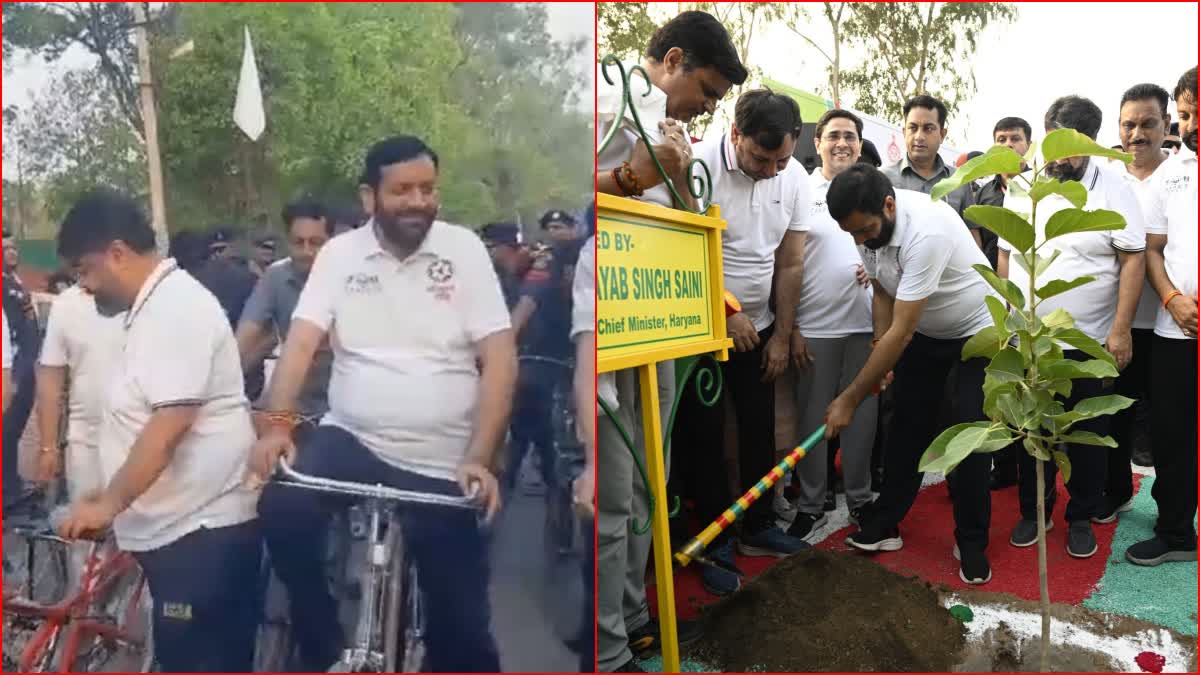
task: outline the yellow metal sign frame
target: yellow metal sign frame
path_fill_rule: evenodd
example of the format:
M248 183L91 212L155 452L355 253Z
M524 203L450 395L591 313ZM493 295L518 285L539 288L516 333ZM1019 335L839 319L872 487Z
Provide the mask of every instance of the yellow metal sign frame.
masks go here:
M597 227L598 245L606 230L606 224L622 223L626 227L655 227L698 234L704 236L704 300L708 329L701 332L621 345L611 349L602 349L599 334L597 338L597 369L600 373L637 368L647 471L654 503L658 505L652 512L652 539L664 672L679 672L680 664L668 514L662 421L660 417L656 363L703 354L713 354L718 361L726 361L733 343L726 335L725 297L723 279L721 232L726 229L726 222L720 218L719 206L710 206L705 216L605 194L597 194ZM620 318L605 316L605 310L611 312L615 303L602 301L598 290L597 322ZM605 265L604 253L598 246L597 265Z

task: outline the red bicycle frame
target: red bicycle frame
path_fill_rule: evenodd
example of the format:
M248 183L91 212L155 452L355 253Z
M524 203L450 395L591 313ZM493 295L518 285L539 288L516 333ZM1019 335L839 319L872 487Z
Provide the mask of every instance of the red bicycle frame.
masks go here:
M33 672L35 664L42 662L53 648L61 634L66 630L66 640L58 672L72 672L78 649L87 636L96 636L137 645L145 643L145 630L141 636L131 635L126 628L139 610L141 597L145 589L145 581L132 554L115 550L102 561L99 553L101 546L98 542L92 545L79 590L58 603L51 605L43 605L20 599L5 599L5 611L21 615L37 617L43 621L23 650L19 662L20 672ZM123 620L115 625L88 616L95 598L100 597L130 573L136 574L138 579L131 602L125 607Z

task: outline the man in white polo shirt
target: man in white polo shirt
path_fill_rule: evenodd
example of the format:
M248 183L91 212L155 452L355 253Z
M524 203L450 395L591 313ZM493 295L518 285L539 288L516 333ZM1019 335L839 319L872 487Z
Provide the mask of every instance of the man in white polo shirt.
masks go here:
M104 417L106 390L111 380L111 369L122 359L124 342L124 310L118 307L105 307L103 313L95 297L76 284L62 292L55 300L48 318L37 378L37 418L41 441L35 476L36 481L48 482L64 473L68 494L74 500L104 488L104 478L98 445ZM74 546L70 574L73 581L82 572L88 546L83 544ZM67 412L66 439L60 439L64 398Z
M1138 405L1148 411L1149 367L1154 325L1160 300L1147 275L1132 325L1132 358L1116 380L1115 393L1139 400L1139 403L1112 416L1109 421L1111 435L1118 444L1117 448L1109 448L1104 510L1093 522L1106 523L1115 521L1120 513L1129 509L1133 493L1133 477L1131 459L1138 458L1134 453L1134 443L1148 439L1149 430L1137 425ZM1157 84L1143 83L1129 88L1123 95L1119 107L1118 130L1123 150L1134 155L1133 162L1111 164L1130 186L1138 200L1143 216L1149 211L1149 196L1161 175L1158 170L1168 158L1161 148L1170 127L1170 116L1167 111L1170 94Z
M242 486L246 462L254 437L235 340L225 314L214 297L172 261L156 253L154 234L141 210L130 199L100 189L81 198L67 215L58 236L58 253L79 271L80 285L104 306L126 308L124 350L111 372L98 451L106 488L90 495L76 496L59 530L67 539L99 535L112 526L119 548L133 552L146 575L154 605L153 640L157 662L165 672L244 672L252 668L257 614L257 585L262 549L255 512L258 493Z
M955 210L943 202L933 202L923 193L893 189L883 172L860 163L835 176L826 196L831 216L855 239L874 290L872 312L876 343L866 363L850 385L837 396L826 411L827 438L839 434L849 425L859 404L878 387L885 386L894 368L896 409L885 452L885 479L879 498L864 510L858 531L845 540L848 545L866 551L896 551L904 545L898 527L915 500L924 476L918 469L919 458L941 430L937 427L947 377L953 365L957 395L952 403L956 423L984 420L982 387L987 359L976 358L960 363L962 348L967 340L992 322L983 298L994 292L971 266L988 262ZM983 584L992 578L986 550L990 520L990 456L977 452L967 457L948 477L954 483L955 553L960 559L959 577L968 584Z
M857 279L862 262L853 238L841 230L826 206L826 194L834 177L859 161L862 145L862 120L847 110L834 109L826 112L815 126L814 143L823 165L810 176L812 187L811 225L804 240L803 278L792 336L792 353L798 370L796 380L796 403L797 435L803 437L822 424L827 406L861 369L870 353L873 328L871 317L872 294ZM847 507L856 523L861 508L871 501L871 457L877 420L878 398L872 395L861 402L850 424L841 436L842 466ZM797 512L787 534L804 539L827 522L823 509L827 490L827 443L822 442L810 450L795 472L800 479ZM792 438L789 443L794 446L802 438Z
M737 494L731 493L725 454L724 406L705 407L692 387L683 392L671 446L688 449L689 459L682 475L697 503L697 519L707 525L775 466L774 379L784 371L792 357L792 334L802 281L805 237L812 218L812 198L808 175L792 155L801 130L800 108L792 98L763 89L743 93L737 101L733 125L726 134L713 133L696 147L696 155L710 167L714 199L729 227L722 233L724 286L741 304L742 310L728 318L727 327L735 349L719 367L736 414L740 487ZM787 556L808 546L776 527L771 499L760 499L745 514L737 544L743 555ZM704 567L702 579L710 591L718 595L736 591L736 574L712 567ZM726 531L708 546L709 557L727 566L734 565L732 532ZM777 299L777 317L768 304L773 291Z
M1048 166L1045 174L1053 179L1079 181L1088 192L1087 210L1107 209L1121 214L1127 222L1123 230L1073 233L1050 240L1045 247L1061 254L1039 280L1040 285L1055 280L1068 281L1084 275L1094 277L1095 281L1040 302L1037 311L1042 317L1059 308L1068 311L1081 331L1104 345L1122 369L1129 363L1133 352L1131 325L1144 283L1145 233L1140 206L1132 189L1118 172L1087 156L1063 159ZM1068 525L1067 550L1072 557L1088 558L1098 550L1090 519L1106 516L1103 497L1107 460L1104 451L1089 445L1067 444L1072 470L1067 487L1070 497L1064 517ZM1068 95L1055 101L1045 115L1046 132L1070 127L1094 140L1101 126L1102 112L1091 100ZM1022 518L1011 533L1010 544L1020 547L1031 546L1037 541L1035 459L1025 451L1018 458L1020 468L1019 489ZM1097 378L1074 379L1072 393L1063 403L1069 409L1084 399L1111 393L1111 384ZM1011 279L1021 289L1029 288L1029 276L1021 266L1010 264L1009 244L1001 239L997 271L1001 277ZM1054 194L1040 202L1038 216L1040 231L1053 213L1073 207L1066 199ZM1077 428L1104 436L1108 431L1108 416L1079 422ZM1004 206L1022 214L1032 210L1027 196L1007 193ZM1051 526L1056 492L1046 489L1047 528ZM1084 361L1092 358L1077 349L1064 348L1065 357ZM1048 485L1052 485L1057 466L1048 461Z
M651 617L646 597L645 574L651 547L651 537L633 534L630 523L647 521L650 497L635 470L633 455L625 446L617 425L627 431L638 454L645 457L636 370L629 369L597 376L597 396L612 410L615 420L600 410L597 425L598 496L597 501L597 598L598 670L608 672L637 667L634 655L646 655L660 648L658 622ZM648 42L642 64L651 86L627 64L634 106L656 155L687 207L694 207L685 179L692 151L686 125L696 116L712 111L733 85L742 85L748 74L725 27L710 13L686 10L660 26ZM630 107L621 108L622 87L615 68L610 67L611 85L597 72L597 144L616 126L612 140L597 156L597 191L673 208L679 206L666 187L637 131ZM661 418L667 421L675 395L674 361L656 364ZM680 621L679 643L684 646L701 638L698 622ZM669 477L671 471L669 452L664 466Z
M1193 66L1177 83L1174 94L1184 149L1159 170L1164 175L1153 189L1147 212L1147 246L1148 276L1162 302L1156 322L1151 358L1151 429L1156 478L1152 490L1159 511L1154 537L1127 548L1126 558L1139 565L1152 566L1169 561L1193 561L1197 559L1197 535L1193 524L1197 508L1197 416L1196 374L1197 370L1197 182L1197 69Z
M383 140L368 150L360 193L372 222L325 243L309 275L270 385L270 408L284 424L273 426L255 447L255 474L265 480L283 452L291 455L297 471L332 479L458 496L474 490L489 519L499 510L499 488L492 472L496 453L504 439L516 377L515 344L499 283L483 243L471 230L437 221L439 170L437 154L416 137L402 136ZM490 626L488 546L472 510L415 506L403 510L405 541L419 568L426 602L428 662L433 672L496 672L500 665ZM323 672L336 661L345 645L336 605L324 577L325 536L334 505L310 492L271 483L265 490L259 507L272 564L289 593L294 632L307 671ZM297 453L289 437L306 374L327 335L334 349L328 413Z

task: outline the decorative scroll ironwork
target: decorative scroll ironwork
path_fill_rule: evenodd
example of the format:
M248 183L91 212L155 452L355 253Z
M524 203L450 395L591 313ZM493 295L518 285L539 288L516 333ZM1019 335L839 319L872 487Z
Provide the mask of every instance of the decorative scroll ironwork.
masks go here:
M654 152L653 146L641 122L637 107L633 103L633 95L631 87L631 77L636 73L646 81L646 91L641 96L648 96L652 90L652 84L648 74L641 65L634 65L626 72L625 67L616 56L610 54L601 59L601 74L609 85L616 85L609 71L609 66L615 66L619 74L622 88L621 100L612 124L598 146L597 155L602 154L610 144L618 131L626 111L630 112L637 131L666 187L673 197L678 208L701 215L705 214L712 198L712 182L710 169L702 159L694 158L689 162L686 180L688 191L697 201L697 209L690 209L679 193ZM702 169L703 175L697 174L697 168Z
M689 365L682 378L677 378L681 385L677 388L664 431L664 465L669 466L672 431L674 426L679 405L689 380L694 376L697 397L703 406L712 407L718 402L723 388L723 375L715 358L710 354L704 354L693 360ZM598 397L598 405L617 430L633 459L648 496L648 520L642 525L631 519L630 527L635 534L643 535L650 531L654 511L656 505L645 465L638 453L631 437L608 404ZM679 514L681 500L675 495L668 515L672 518Z

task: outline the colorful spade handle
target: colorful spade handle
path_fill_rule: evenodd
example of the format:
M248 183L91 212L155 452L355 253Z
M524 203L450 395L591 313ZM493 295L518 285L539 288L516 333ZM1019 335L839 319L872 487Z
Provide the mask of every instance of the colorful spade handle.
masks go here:
M719 517L685 545L674 557L682 566L686 566L704 550L712 541L717 536L739 518L781 478L797 464L807 453L809 448L822 441L827 427L823 424L807 438L755 485Z

